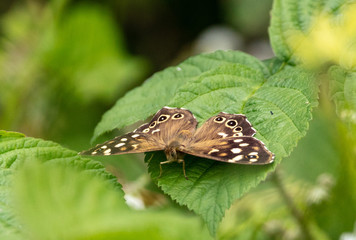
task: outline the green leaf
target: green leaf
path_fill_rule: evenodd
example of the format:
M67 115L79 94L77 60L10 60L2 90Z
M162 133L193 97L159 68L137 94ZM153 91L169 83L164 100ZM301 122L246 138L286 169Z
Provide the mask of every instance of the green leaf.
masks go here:
M189 59L176 67L172 67L156 74L143 85L127 94L124 98L120 99L114 107L104 115L95 132L94 138L105 132L117 127L121 127L146 118L164 106L181 107L191 110L201 124L210 117L222 111L232 113L241 113L246 115L257 131L256 137L264 142L269 149L276 154L275 164L264 166L245 166L223 163L205 159L200 159L190 156L186 156L186 166L188 181L183 177L181 166L177 164L164 165L164 174L158 181L158 185L168 194L180 204L185 205L190 209L202 216L211 234L215 235L216 230L225 212L234 201L265 178L268 172L272 171L282 158L289 155L298 142L306 133L311 115L312 108L317 105L318 87L314 75L301 69L285 66L277 60L264 63L250 56L237 52L229 52L219 51L214 53L200 55ZM150 159L149 170L153 178L157 178L159 174L159 162L166 160L162 153L156 153L147 155L146 160ZM272 70L275 74L271 75ZM271 67L270 71L267 65Z
M25 135L21 133L8 131L0 130L0 141L5 140L3 139L10 140L11 138L15 139L18 138L25 137Z
M308 127L308 121L312 119L311 111L317 104L318 90L316 80L313 75L296 68L287 68L267 79L264 78L262 73L246 66L230 64L224 65L205 74L196 80L188 83L180 88L174 103L179 106L189 108L196 115L198 120L204 120L220 111L224 111L232 113L244 113L257 131L256 137L264 142L276 156L274 164L263 166L248 166L218 162L206 159L201 159L191 156L186 156L186 170L189 181L183 177L182 167L178 164L164 165L163 176L158 179L158 184L164 192L168 194L180 204L185 205L190 209L202 216L208 227L211 234L215 235L218 224L231 204L250 189L266 178L268 172L272 171L282 158L288 156L296 145L299 139L305 135ZM146 161L150 159L149 170L153 178L157 178L159 174L159 162L164 161L164 153L147 154Z
M208 239L208 232L200 231L198 218L180 215L179 213L167 211L162 212L138 211L131 210L126 206L121 194L101 178L89 176L71 168L53 165L47 166L40 164L26 167L17 174L14 186L14 207L24 227L25 233L29 235L31 239L166 239L170 238L177 239ZM30 182L32 185L31 189L26 185ZM183 234L180 229L186 229ZM172 230L166 231L173 226Z
M20 231L20 226L14 219L14 215L10 203L9 197L12 187L13 175L24 163L40 161L50 165L53 164L58 164L71 167L82 171L91 176L99 176L109 182L116 187L118 192L122 195L121 186L116 182L116 178L107 172L105 170L102 164L93 160L80 157L76 152L66 149L55 143L38 139L24 137L23 133L9 132L1 130L0 133L0 174L1 178L0 185L1 190L0 199L0 206L2 210L0 213L0 225L1 233L9 239Z
M291 37L298 31L306 34L308 31L315 16L322 13L326 13L335 15L339 14L343 5L350 1L344 0L302 0L298 1L292 0L275 0L273 4L271 22L269 29L269 34L272 48L276 56L283 61L295 64L299 62L296 58L290 45Z
M355 117L356 111L356 72L348 71L338 66L334 66L330 68L328 73L330 78L330 83L329 85L331 98L334 102L336 107L336 111L340 118L348 123L355 123L356 121Z
M30 138L26 138L21 134L0 131L0 138L0 186L1 190L0 199L0 227L2 239L147 239L210 239L207 231L201 229L199 218L192 216L187 216L175 211L135 211L128 208L125 203L122 192L112 176L105 171L101 164L80 157L74 152L61 147L56 143Z
M16 173L13 192L14 198L14 208L17 215L24 227L25 236L29 233L30 239L87 239L97 235L104 235L116 227L113 221L117 217L113 215L118 210L127 211L122 194L102 179L98 177L89 176L71 167L57 164L52 164L47 166L31 163L31 165L25 163L25 168ZM27 183L32 183L30 188Z
M102 119L95 129L93 141L99 136L106 132L132 124L138 121L146 119L167 104L173 99L179 88L186 83L198 78L203 74L224 64L230 63L243 64L255 68L266 77L270 74L269 69L261 62L257 59L251 56L241 52L231 51L218 51L213 53L200 55L192 57L175 67L171 67L155 74L150 78L141 86L129 92L122 98L117 101L114 107L104 114Z
M1 208L0 215L0 239L20 239L20 226L15 219L11 206L11 202L9 198L9 191L11 188L11 182L12 178L13 170L9 169L2 169L0 172L0 210Z
M6 169L17 170L25 161L38 160L44 163L53 164L57 164L57 163L85 171L92 175L99 175L108 180L121 189L121 185L116 182L116 178L112 175L105 171L104 166L100 163L91 159L80 157L77 152L64 148L58 144L53 142L24 136L23 134L3 131L0 131L0 169Z

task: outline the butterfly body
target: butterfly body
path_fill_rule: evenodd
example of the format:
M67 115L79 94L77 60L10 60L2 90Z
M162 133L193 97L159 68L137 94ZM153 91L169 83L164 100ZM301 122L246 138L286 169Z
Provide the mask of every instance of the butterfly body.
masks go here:
M162 164L174 162L182 163L185 178L185 163L183 158L185 154L211 159L224 162L255 165L267 164L273 162L274 156L265 146L262 142L253 137L256 132L244 115L236 114L221 113L208 119L202 126L197 129L197 122L194 116L190 111L185 109L164 107L156 113L150 122L142 125L132 132L106 142L86 151L82 152L83 155L111 155L146 152L163 150L168 161L161 162L160 168L162 173Z

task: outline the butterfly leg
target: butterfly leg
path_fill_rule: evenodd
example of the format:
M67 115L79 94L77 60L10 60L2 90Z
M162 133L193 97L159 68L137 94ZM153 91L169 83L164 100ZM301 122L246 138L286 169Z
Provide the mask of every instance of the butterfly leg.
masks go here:
M162 175L163 170L162 169L162 164L165 164L175 162L177 161L177 153L175 149L173 148L167 148L164 150L167 160L168 161L160 162L160 174L158 178L160 178Z
M182 163L183 170L184 176L186 179L187 180L188 180L188 176L187 178L185 168L185 163L184 159L178 159L177 161L178 163Z
M183 158L185 154L179 151L178 152L176 148L167 148L166 150L165 148L165 153L167 160L168 161L160 162L160 174L158 178L160 178L162 175L163 170L162 169L162 165L165 164L175 162L182 163L183 165L183 170L184 176L188 181L188 177L186 176L185 167L185 162Z
M160 174L158 178L160 178L161 177L163 172L162 165L165 164L175 162L171 160L166 160L168 161L160 162L160 166L159 164L160 168Z

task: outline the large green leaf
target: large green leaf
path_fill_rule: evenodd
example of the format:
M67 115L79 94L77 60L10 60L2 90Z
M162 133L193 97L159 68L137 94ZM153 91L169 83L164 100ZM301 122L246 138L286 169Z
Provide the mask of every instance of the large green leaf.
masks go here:
M91 177L80 172L66 167L53 165L49 166L34 165L26 168L17 174L14 186L15 210L24 227L26 239L133 239L205 239L209 239L208 232L200 230L198 218L192 216L185 216L173 211L135 211L127 208L121 194L97 177ZM26 185L30 182L34 186L30 188ZM185 228L185 232L180 231Z
M245 114L257 130L256 137L265 142L270 150L276 154L275 164L264 166L250 166L236 165L188 156L186 158L186 169L189 181L183 177L181 166L177 164L165 165L163 176L158 179L158 185L168 194L179 203L185 205L203 217L210 231L213 236L225 212L234 201L265 178L267 174L280 162L282 158L289 155L299 139L305 135L311 115L312 107L317 104L317 90L315 78L311 75L299 69L288 68L266 79L259 72L245 66L235 65L225 65L204 75L200 78L183 86L175 99L175 104L192 110L197 115L197 119L205 119L220 111ZM159 174L159 163L165 159L163 152L162 153L148 154L146 159L150 159L149 170L155 179Z
M0 210L1 208L0 215L0 238L3 239L12 239L12 238L16 239L16 235L19 234L19 227L18 223L14 220L14 216L11 210L9 196L9 191L11 184L11 179L14 170L6 168L0 168ZM3 152L3 141L6 140L10 141L25 137L24 135L19 133L11 132L0 131L0 152ZM3 161L2 155L0 155L0 161Z
M122 192L112 176L105 172L102 165L79 156L74 152L61 147L56 143L30 138L25 138L22 134L0 131L0 175L1 179L0 186L1 190L0 201L1 210L0 221L0 239L133 239L210 239L207 230L202 230L199 219L193 215L187 216L176 211L134 211L126 206Z
M200 124L210 117L222 111L232 113L244 113L257 131L256 137L264 142L276 156L275 164L264 166L245 166L222 163L190 156L186 156L186 169L189 180L185 179L180 165L176 164L164 165L164 175L158 180L158 185L168 194L180 204L185 205L203 217L212 235L214 235L226 209L238 198L265 178L267 174L280 162L283 157L288 156L296 145L299 139L305 135L308 127L308 122L311 118L312 107L317 105L318 88L314 75L301 69L287 66L276 71L276 65L272 64L274 75L263 63L252 57L238 52L229 52L220 51L210 54L205 54L191 58L176 67L172 67L156 74L142 86L132 91L119 101L110 111L106 113L96 129L95 137L106 131L111 130L115 127L121 127L146 118L165 105L173 107L183 107L192 111ZM147 154L146 159L150 159L149 170L153 178L157 178L159 174L159 162L166 160L163 153Z
M101 176L110 181L119 188L121 188L120 184L117 182L115 177L107 172L102 164L97 161L79 156L77 152L64 148L58 144L50 141L45 141L41 139L26 137L22 134L9 132L0 130L0 170L4 169L17 170L25 161L38 160L45 163L52 164L59 164L72 167L87 172L88 174Z
M291 45L292 38L296 32L300 32L306 34L310 29L312 22L316 16L322 13L336 15L340 13L343 5L351 1L343 0L302 0L298 1L292 0L275 0L273 6L272 11L271 24L269 28L269 34L272 47L277 57L284 61L291 63L297 63L300 61L296 58ZM299 43L293 43L296 47Z
M153 114L159 109L168 104L176 94L178 89L186 83L200 77L203 73L207 72L224 64L230 63L243 64L252 67L257 70L266 77L270 75L268 68L261 62L257 59L251 56L241 52L227 51L218 51L213 53L200 55L190 58L177 66L168 68L160 72L155 74L150 78L141 86L129 92L122 98L117 101L114 107L105 113L101 121L97 126L94 133L94 140L103 133L132 124L140 120L144 120Z
M26 138L23 134L4 131L0 131L0 174L1 178L0 185L1 190L0 199L0 205L2 210L0 213L0 225L1 233L9 239L18 234L21 228L19 224L15 219L11 206L9 197L11 194L13 175L25 162L32 162L39 161L44 162L47 164L54 164L66 166L81 170L90 176L99 176L104 179L117 188L117 191L122 197L123 193L120 189L122 187L116 182L116 178L105 171L103 165L98 162L78 156L76 152L66 149L55 143L33 138ZM23 185L30 189L32 185Z

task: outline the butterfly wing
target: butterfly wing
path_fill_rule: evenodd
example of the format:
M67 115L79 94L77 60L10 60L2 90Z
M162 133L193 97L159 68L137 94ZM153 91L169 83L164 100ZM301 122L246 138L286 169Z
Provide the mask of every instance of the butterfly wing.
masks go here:
M241 137L230 137L218 139L211 140L207 140L202 142L195 142L190 145L186 147L183 147L180 151L196 156L215 160L224 162L244 164L248 164L259 165L272 163L274 159L274 155L268 150L262 142L257 139L253 137L247 136L243 136Z
M140 132L131 132L108 141L104 142L103 144L99 144L93 148L87 150L80 153L82 155L115 155L131 153L138 153L154 151L163 150L165 146L162 142L159 142L153 137L148 134Z
M255 130L247 119L245 115L239 114L229 114L221 112L217 115L208 119L196 132L194 138L196 142L209 140L236 136L252 136L257 132Z
M252 127L244 115L238 114L231 114L221 113L209 119L196 131L191 141L186 146L182 146L179 150L186 153L197 156L212 159L219 161L244 164L267 164L273 162L274 156L265 146L261 141L253 137L256 131Z
M184 139L192 137L196 129L197 123L196 119L190 111L185 109L180 108L176 108L164 107L156 113L152 119L147 125L143 125L133 132L141 132L145 133L150 134L155 137L158 141L163 142L166 146L170 145L174 141L180 142Z
M132 153L138 153L162 150L170 143L175 140L179 141L179 136L192 136L196 128L197 122L191 112L184 109L164 107L156 113L150 122L142 125L132 132L115 138L88 150L79 153L83 155L114 155Z

